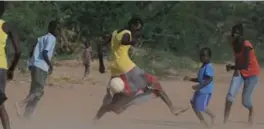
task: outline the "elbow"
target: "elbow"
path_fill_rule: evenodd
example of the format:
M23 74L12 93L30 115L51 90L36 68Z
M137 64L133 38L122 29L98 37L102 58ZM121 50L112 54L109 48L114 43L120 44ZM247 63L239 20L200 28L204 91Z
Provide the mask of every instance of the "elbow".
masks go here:
M19 58L21 55L21 51L17 51L16 53L15 51L15 57Z
M250 63L244 63L246 64L242 65L241 69L249 70L248 69L248 64Z
M45 59L47 56L47 52L49 51L44 51L43 50L42 55Z

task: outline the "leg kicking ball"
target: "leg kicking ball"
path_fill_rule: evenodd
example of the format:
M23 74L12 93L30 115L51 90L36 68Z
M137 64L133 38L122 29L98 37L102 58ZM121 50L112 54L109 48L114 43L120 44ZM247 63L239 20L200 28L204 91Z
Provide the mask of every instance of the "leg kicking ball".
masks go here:
M123 92L125 85L123 81L120 77L115 77L111 79L109 85L109 87L112 93L114 94L118 93Z

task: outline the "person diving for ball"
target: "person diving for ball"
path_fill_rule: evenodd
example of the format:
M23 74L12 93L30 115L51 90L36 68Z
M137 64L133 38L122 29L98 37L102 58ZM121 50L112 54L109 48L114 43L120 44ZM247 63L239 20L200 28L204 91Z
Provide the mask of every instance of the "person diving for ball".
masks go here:
M111 47L110 69L111 73L111 78L109 82L108 87L106 90L106 94L104 98L102 106L99 109L94 119L94 123L101 118L105 113L109 112L113 112L117 114L121 113L130 106L144 102L157 97L161 98L163 101L169 108L172 114L176 115L176 116L188 110L190 107L182 108L174 108L173 104L165 92L162 88L156 77L153 76L136 66L136 65L130 58L128 53L131 46L135 45L139 34L143 26L143 21L139 17L135 16L130 19L128 23L128 27L121 29L115 30L109 38L104 44L99 44L98 48L98 55L103 55L102 54L102 46L110 43ZM99 59L99 70L102 74L106 71L102 60L104 59ZM101 56L99 56L99 58L104 58Z

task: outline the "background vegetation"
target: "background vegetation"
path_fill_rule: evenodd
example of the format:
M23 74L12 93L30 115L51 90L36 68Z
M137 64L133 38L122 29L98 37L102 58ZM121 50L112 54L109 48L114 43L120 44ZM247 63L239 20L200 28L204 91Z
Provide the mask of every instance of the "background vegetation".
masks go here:
M20 68L25 68L25 64L28 54L29 48L33 45L33 39L46 33L46 28L49 21L53 19L57 19L61 22L60 33L60 37L58 41L56 59L64 59L75 58L81 47L81 43L84 38L90 40L94 47L100 41L100 37L107 33L111 33L114 29L119 28L124 26L133 14L138 14L143 18L145 23L144 30L144 35L139 45L134 50L132 58L137 62L140 67L146 68L146 70L157 75L163 75L170 69L174 69L193 68L197 67L197 52L199 48L205 46L210 47L213 51L213 62L221 63L232 59L232 52L229 46L229 42L230 29L233 24L240 22L244 23L246 36L254 45L261 64L264 60L263 47L264 33L264 16L260 14L264 11L264 2L178 2L105 2L47 2L33 1L31 2L8 2L8 8L4 16L4 19L14 25L19 34L23 51L23 59L20 64ZM12 57L12 51L9 43L8 50L8 55Z

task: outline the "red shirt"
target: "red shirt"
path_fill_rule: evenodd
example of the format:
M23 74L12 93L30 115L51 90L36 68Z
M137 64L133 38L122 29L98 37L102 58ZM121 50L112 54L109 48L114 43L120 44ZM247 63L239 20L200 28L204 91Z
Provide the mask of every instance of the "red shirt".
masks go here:
M251 43L247 40L245 40L242 48L241 52L237 53L234 52L236 63L243 63L245 59L244 54L245 56L244 52L244 48L246 47L250 47L251 49L249 53L249 60L248 69L244 69L240 70L240 74L241 73L243 77L248 77L256 75L259 75L260 71L260 69L255 53L254 49ZM233 48L234 50L234 45Z

